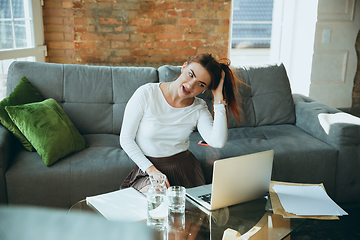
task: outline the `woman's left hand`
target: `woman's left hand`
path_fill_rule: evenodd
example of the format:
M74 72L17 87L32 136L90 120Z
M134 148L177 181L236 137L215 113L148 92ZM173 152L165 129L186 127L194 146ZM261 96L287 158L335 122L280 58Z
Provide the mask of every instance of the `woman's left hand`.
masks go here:
M218 87L214 90L212 90L213 96L214 97L214 101L221 101L225 100L223 98L223 83L224 85L225 72L223 71L222 70L221 77Z

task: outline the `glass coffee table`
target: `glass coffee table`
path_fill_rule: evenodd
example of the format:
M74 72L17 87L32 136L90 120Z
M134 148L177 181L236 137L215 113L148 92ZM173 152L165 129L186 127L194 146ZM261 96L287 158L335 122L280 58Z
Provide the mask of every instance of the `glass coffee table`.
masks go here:
M303 218L287 218L280 215L273 214L270 201L266 196L260 199L224 208L210 212L193 202L186 201L186 207L185 214L170 214L168 217L168 226L160 231L161 239L210 239L221 240L225 234L228 240L253 239L290 239L290 233L302 225L307 220ZM82 200L72 206L69 211L84 211L93 212L101 215L97 210L87 204L86 200ZM242 236L240 239L238 232ZM143 221L145 225L147 221Z

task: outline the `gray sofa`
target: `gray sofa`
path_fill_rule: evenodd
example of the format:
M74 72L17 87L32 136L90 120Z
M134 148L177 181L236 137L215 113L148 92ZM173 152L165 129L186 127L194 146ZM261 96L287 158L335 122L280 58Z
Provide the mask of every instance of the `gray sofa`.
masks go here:
M149 67L113 67L24 62L14 62L9 69L7 83L7 96L14 89L22 76L26 76L44 98L54 98L60 105L83 136L89 146L84 150L70 154L48 168L37 153L26 151L15 137L4 127L0 124L0 203L12 205L34 205L64 208L68 208L85 197L117 190L124 179L134 166L133 162L120 147L119 140L124 109L128 100L136 89L144 83L173 80L180 72L180 67L172 66L163 66L157 69ZM325 133L318 120L318 113L335 113L340 111L301 95L292 95L286 72L283 64L263 67L243 67L237 73L244 82L240 89L243 121L238 127L233 117L229 118L228 142L224 148L220 149L196 145L201 138L196 130L190 137L190 149L201 163L207 183L211 181L212 165L215 160L272 149L275 153L272 176L272 180L308 183L323 183L331 197L338 202L360 201L360 160L359 156L360 126L351 124L339 123L332 126L329 134ZM205 92L202 96L211 108L211 94ZM239 174L246 169L239 169Z

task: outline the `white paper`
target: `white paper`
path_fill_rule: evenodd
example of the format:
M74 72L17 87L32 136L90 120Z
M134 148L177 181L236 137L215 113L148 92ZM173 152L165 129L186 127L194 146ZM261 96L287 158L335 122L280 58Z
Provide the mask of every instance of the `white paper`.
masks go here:
M131 187L126 189L116 191L105 194L100 195L86 198L87 203L90 204L106 218L109 220L116 221L121 220L134 222L143 220L147 218L147 198L142 194L133 188Z
M304 216L337 216L348 215L345 211L338 206L326 193L324 189L320 185L308 186L301 186L279 185L274 185L273 188L277 194L282 205L285 211L294 214Z

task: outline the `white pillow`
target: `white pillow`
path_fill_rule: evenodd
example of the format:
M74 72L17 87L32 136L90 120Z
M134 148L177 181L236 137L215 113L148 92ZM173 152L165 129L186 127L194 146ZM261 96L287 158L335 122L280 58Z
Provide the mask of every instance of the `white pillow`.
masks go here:
M324 130L328 135L329 133L329 131L332 124L339 123L347 123L351 124L360 125L360 118L354 116L350 114L342 112L338 112L340 113L330 114L320 113L318 116L319 121Z

